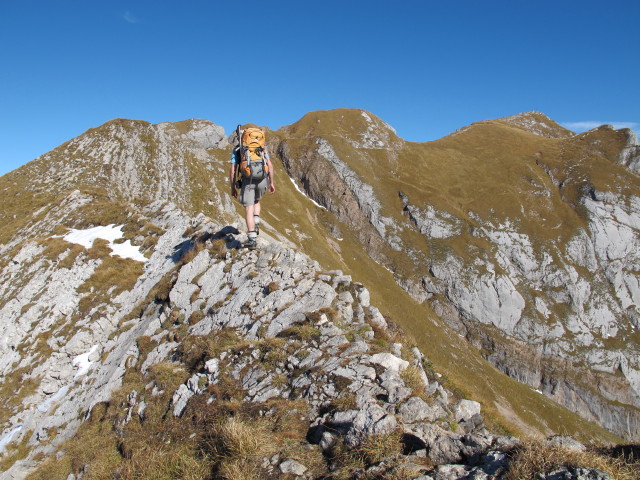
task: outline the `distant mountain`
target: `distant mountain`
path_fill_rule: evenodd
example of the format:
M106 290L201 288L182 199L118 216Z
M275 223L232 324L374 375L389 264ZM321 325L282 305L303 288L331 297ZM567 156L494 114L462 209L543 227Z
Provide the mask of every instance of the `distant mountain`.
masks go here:
M283 129L279 150L286 168L312 198L353 229L369 256L393 272L394 278L416 301L428 304L440 318L479 349L483 356L504 372L538 390L584 416L629 439L638 439L639 371L638 339L640 294L638 281L640 212L638 166L640 151L634 132L604 126L577 136L540 113L532 112L474 124L440 140L423 144L401 142L390 127L367 112L348 110L311 113L296 124Z
M476 123L432 143L405 142L385 122L363 110L344 109L310 113L294 124L266 133L276 168L277 194L265 198L258 252L239 250L244 233L241 209L228 193L228 161L234 137L227 139L223 129L203 119L161 124L119 119L92 129L0 179L0 370L1 478L78 478L100 470L133 479L132 469L158 468L141 478L161 478L167 463L189 469L195 479L200 467L220 478L233 478L233 468L260 471L262 476L297 475L319 478L328 471L352 471L338 451L363 452L370 439L392 439L417 472L430 470L415 464L417 458L429 458L432 465L466 461L510 441L506 436L570 434L584 441L616 442L640 440L639 304L640 150L634 133L604 126L577 136L537 111ZM273 438L241 462L220 439L251 425L250 437L264 434ZM359 457L363 468L382 468L370 458ZM490 469L477 460L473 469Z

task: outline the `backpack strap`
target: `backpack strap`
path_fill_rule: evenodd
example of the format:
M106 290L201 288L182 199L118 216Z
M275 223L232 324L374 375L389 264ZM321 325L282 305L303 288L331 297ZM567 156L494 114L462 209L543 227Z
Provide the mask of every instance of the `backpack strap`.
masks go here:
M267 165L266 158L266 148L260 147L260 156L262 163L263 169L264 175L265 173L265 178L268 178L269 170L268 163Z

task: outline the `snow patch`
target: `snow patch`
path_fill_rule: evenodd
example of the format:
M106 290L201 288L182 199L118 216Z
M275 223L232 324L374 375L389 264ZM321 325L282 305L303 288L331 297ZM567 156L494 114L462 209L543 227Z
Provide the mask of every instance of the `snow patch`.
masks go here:
M117 226L113 225L100 226L82 230L71 229L71 231L62 237L67 242L79 244L88 249L92 247L94 241L98 238L107 240L112 251L112 255L128 258L145 263L147 260L137 247L131 244L129 239L122 243L114 243L115 240L122 238L122 225Z
M75 376L76 378L85 374L89 371L90 367L93 362L89 361L89 357L93 354L98 347L98 345L94 345L89 351L74 358L72 362L73 366L78 367L78 371Z
M19 424L7 432L0 440L0 453L4 452L4 451L6 447L12 440L14 436L22 430L23 426L22 424Z

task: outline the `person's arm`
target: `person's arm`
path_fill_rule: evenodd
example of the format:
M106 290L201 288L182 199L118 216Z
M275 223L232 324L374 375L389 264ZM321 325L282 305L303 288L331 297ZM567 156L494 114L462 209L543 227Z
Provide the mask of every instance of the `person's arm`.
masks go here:
M267 162L268 170L268 176L269 180L268 191L271 193L275 193L276 189L275 190L274 178L275 174L274 170L273 165L267 153L265 156L265 161Z

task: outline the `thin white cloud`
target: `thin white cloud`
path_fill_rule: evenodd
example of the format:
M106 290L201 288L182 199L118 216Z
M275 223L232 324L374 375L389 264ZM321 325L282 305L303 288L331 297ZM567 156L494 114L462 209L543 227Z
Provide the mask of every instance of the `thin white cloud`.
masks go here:
M619 129L626 128L631 129L636 131L640 130L640 122L608 122L586 121L579 122L565 122L561 125L568 129L579 133L593 129L598 127L602 125L612 125L614 129Z
M126 11L123 15L123 19L127 22L133 24L139 23L139 22L138 18L133 15L130 11Z

